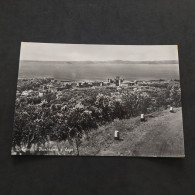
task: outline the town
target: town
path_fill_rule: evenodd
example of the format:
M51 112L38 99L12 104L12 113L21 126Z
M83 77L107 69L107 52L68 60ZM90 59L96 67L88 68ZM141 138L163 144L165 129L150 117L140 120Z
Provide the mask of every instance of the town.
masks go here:
M142 91L142 92L146 91L155 90L155 87L158 86L167 85L172 80L165 80L161 79L159 80L139 81L135 80L133 81L129 81L122 78L119 77L121 76L116 76L116 78L108 78L107 81L77 81L79 82L74 81L70 81L62 80L60 81L53 78L33 79L19 79L19 81L17 82L27 81L31 80L37 87L39 84L39 88L35 87L28 90L21 90L21 86L19 82L16 95L18 97L25 97L33 95L38 95L36 96L42 97L47 94L50 93L55 93L57 97L58 100L62 94L63 90L71 90L87 88L96 89L103 87L107 87L116 88L116 90L119 90L127 88L132 90L135 91ZM162 88L162 90L166 90L164 89Z

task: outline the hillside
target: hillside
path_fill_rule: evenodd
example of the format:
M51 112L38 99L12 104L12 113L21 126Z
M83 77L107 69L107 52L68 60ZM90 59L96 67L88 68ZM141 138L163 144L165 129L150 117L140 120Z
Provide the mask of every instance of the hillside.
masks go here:
M184 157L183 129L182 118L182 113L181 108L175 109L175 113L171 113L167 110L162 111L153 113L151 117L148 117L146 122L141 122L139 117L131 119L125 120L116 120L110 124L101 127L96 131L89 134L89 139L81 144L80 149L80 155L89 155L112 156L156 156L167 157L171 156L176 157ZM119 130L120 134L120 140L114 140L113 135L115 130Z
M141 122L139 117L129 119L117 120L104 126L102 126L97 129L92 130L87 136L83 136L79 146L79 155L84 156L133 156L166 157L184 157L183 127L182 120L182 112L181 108L174 109L174 113L170 113L169 110L158 111L147 116L145 122ZM36 150L36 154L55 155L77 155L76 145L74 140L70 141L69 140L59 142L51 141L47 142L38 149L33 144L31 149L32 155ZM114 140L114 131L117 130L120 132L120 140Z

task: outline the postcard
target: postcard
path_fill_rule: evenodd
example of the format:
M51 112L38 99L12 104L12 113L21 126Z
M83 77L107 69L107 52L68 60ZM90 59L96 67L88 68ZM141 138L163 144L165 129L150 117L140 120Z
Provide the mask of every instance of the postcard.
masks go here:
M12 147L11 152L12 155L42 155L107 156L174 157L185 157L184 144L181 95L179 70L178 49L177 45L123 45L67 44L41 43L21 42L21 48L15 106Z

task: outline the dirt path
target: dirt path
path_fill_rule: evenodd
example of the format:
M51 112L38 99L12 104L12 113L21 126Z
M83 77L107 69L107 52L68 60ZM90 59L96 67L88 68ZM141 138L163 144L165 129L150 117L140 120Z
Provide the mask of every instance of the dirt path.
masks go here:
M151 119L145 127L149 130L135 146L133 151L133 155L140 156L174 156L179 157L184 156L183 130L182 117L182 115L181 108L174 113L166 112L162 113L162 115L156 118ZM142 129L142 126L138 127Z
M170 113L168 109L160 112L154 113L154 118L148 118L146 122L140 122L139 117L134 119L124 120L115 122L109 125L102 128L104 130L100 132L101 134L96 133L92 138L92 143L88 145L88 150L84 152L84 155L116 156L163 156L167 157L170 156L179 157L184 156L183 130L183 129L181 108L177 108L174 113ZM120 131L121 140L113 140L113 133L116 129ZM86 146L85 144L82 148Z

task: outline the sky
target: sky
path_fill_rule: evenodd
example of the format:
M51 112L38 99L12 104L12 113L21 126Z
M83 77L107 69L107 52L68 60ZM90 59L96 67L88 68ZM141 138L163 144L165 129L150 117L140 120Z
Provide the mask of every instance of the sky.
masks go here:
M105 61L116 60L139 61L149 61L170 60L178 60L178 50L177 45L103 45L81 44L62 44L46 43L42 43L22 42L21 45L20 60L49 61Z

